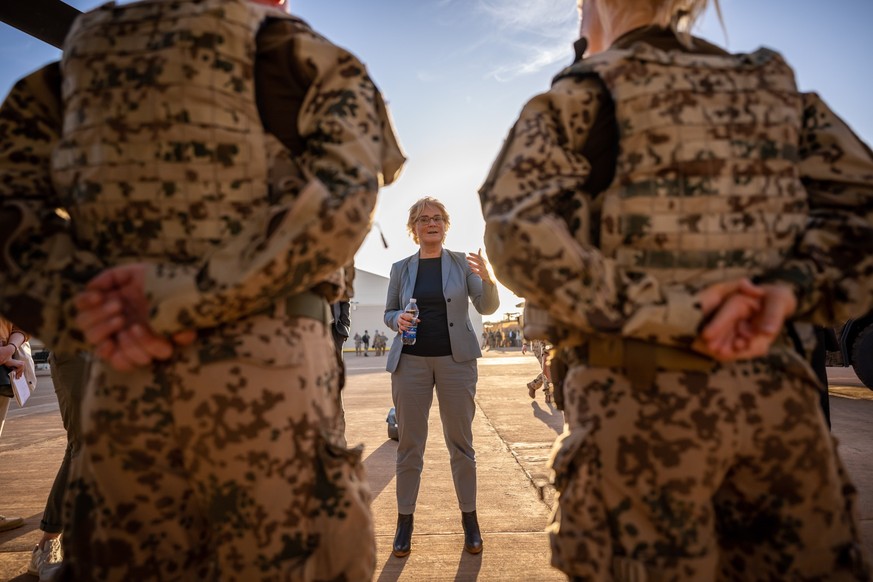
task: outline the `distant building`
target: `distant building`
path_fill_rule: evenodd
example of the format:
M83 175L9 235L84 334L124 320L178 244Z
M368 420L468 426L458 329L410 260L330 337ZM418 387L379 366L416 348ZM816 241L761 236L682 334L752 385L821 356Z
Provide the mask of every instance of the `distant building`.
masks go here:
M356 333L363 335L366 329L372 339L375 329L388 335L388 347L390 348L392 339L395 333L384 324L384 313L389 281L389 278L357 268L354 283L354 295L351 300L351 325L350 338L354 337ZM470 318L477 338L481 337L483 326L482 317L470 302L469 307ZM354 347L351 341L344 348Z

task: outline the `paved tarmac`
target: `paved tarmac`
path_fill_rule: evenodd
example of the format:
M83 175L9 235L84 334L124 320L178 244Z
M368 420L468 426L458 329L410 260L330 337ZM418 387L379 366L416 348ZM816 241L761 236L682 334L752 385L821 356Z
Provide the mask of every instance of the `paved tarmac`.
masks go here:
M345 401L348 442L365 444L364 461L372 490L377 544L376 581L546 581L566 579L549 565L548 537L542 532L548 520L553 492L548 483L547 458L552 441L561 430L562 414L543 402L541 393L531 402L524 384L536 374L535 358L521 355L518 350L489 352L480 362L474 435L478 464L478 513L486 549L477 557L463 552L463 534L436 402L431 412L429 437L413 538L413 552L401 560L390 555L396 517L394 490L394 457L397 443L387 438L386 416L391 404L389 375L384 371L385 357L346 355L349 376ZM31 549L40 536L38 526L47 495L63 452L65 440L49 376L40 376L40 387L25 408L19 409L13 404L0 443L0 479L4 492L0 513L26 517L25 527L0 534L0 581L34 582L36 578L24 574ZM862 526L866 550L873 556L873 457L869 453L873 435L873 392L863 387L850 369L830 368L832 417L843 460L860 491Z

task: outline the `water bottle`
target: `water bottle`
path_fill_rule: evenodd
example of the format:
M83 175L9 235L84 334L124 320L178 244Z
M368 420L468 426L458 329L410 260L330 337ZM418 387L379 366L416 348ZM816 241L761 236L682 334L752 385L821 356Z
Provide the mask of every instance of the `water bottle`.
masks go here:
M413 322L409 329L402 332L402 343L405 345L413 345L416 343L417 327L417 321L419 313L416 298L411 298L405 309L405 312L411 314L413 317Z

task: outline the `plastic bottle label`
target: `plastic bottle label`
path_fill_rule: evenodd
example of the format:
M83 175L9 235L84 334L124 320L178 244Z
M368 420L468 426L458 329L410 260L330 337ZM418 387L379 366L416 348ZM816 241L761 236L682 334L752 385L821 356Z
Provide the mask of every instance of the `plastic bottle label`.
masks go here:
M405 312L411 314L413 317L413 325L407 330L402 332L402 343L405 345L413 345L416 343L417 329L417 321L419 311L414 301L412 301L406 306Z
M415 343L416 339L417 330L417 326L411 326L408 330L403 332L402 337L403 339L403 343L407 345L411 345Z

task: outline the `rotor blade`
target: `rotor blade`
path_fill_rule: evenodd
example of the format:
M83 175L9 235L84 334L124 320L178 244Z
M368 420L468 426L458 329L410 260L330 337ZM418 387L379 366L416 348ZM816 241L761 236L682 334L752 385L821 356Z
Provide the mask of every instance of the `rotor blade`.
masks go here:
M38 39L58 48L62 48L63 42L74 20L82 12L60 0L6 0L0 3L0 20Z

